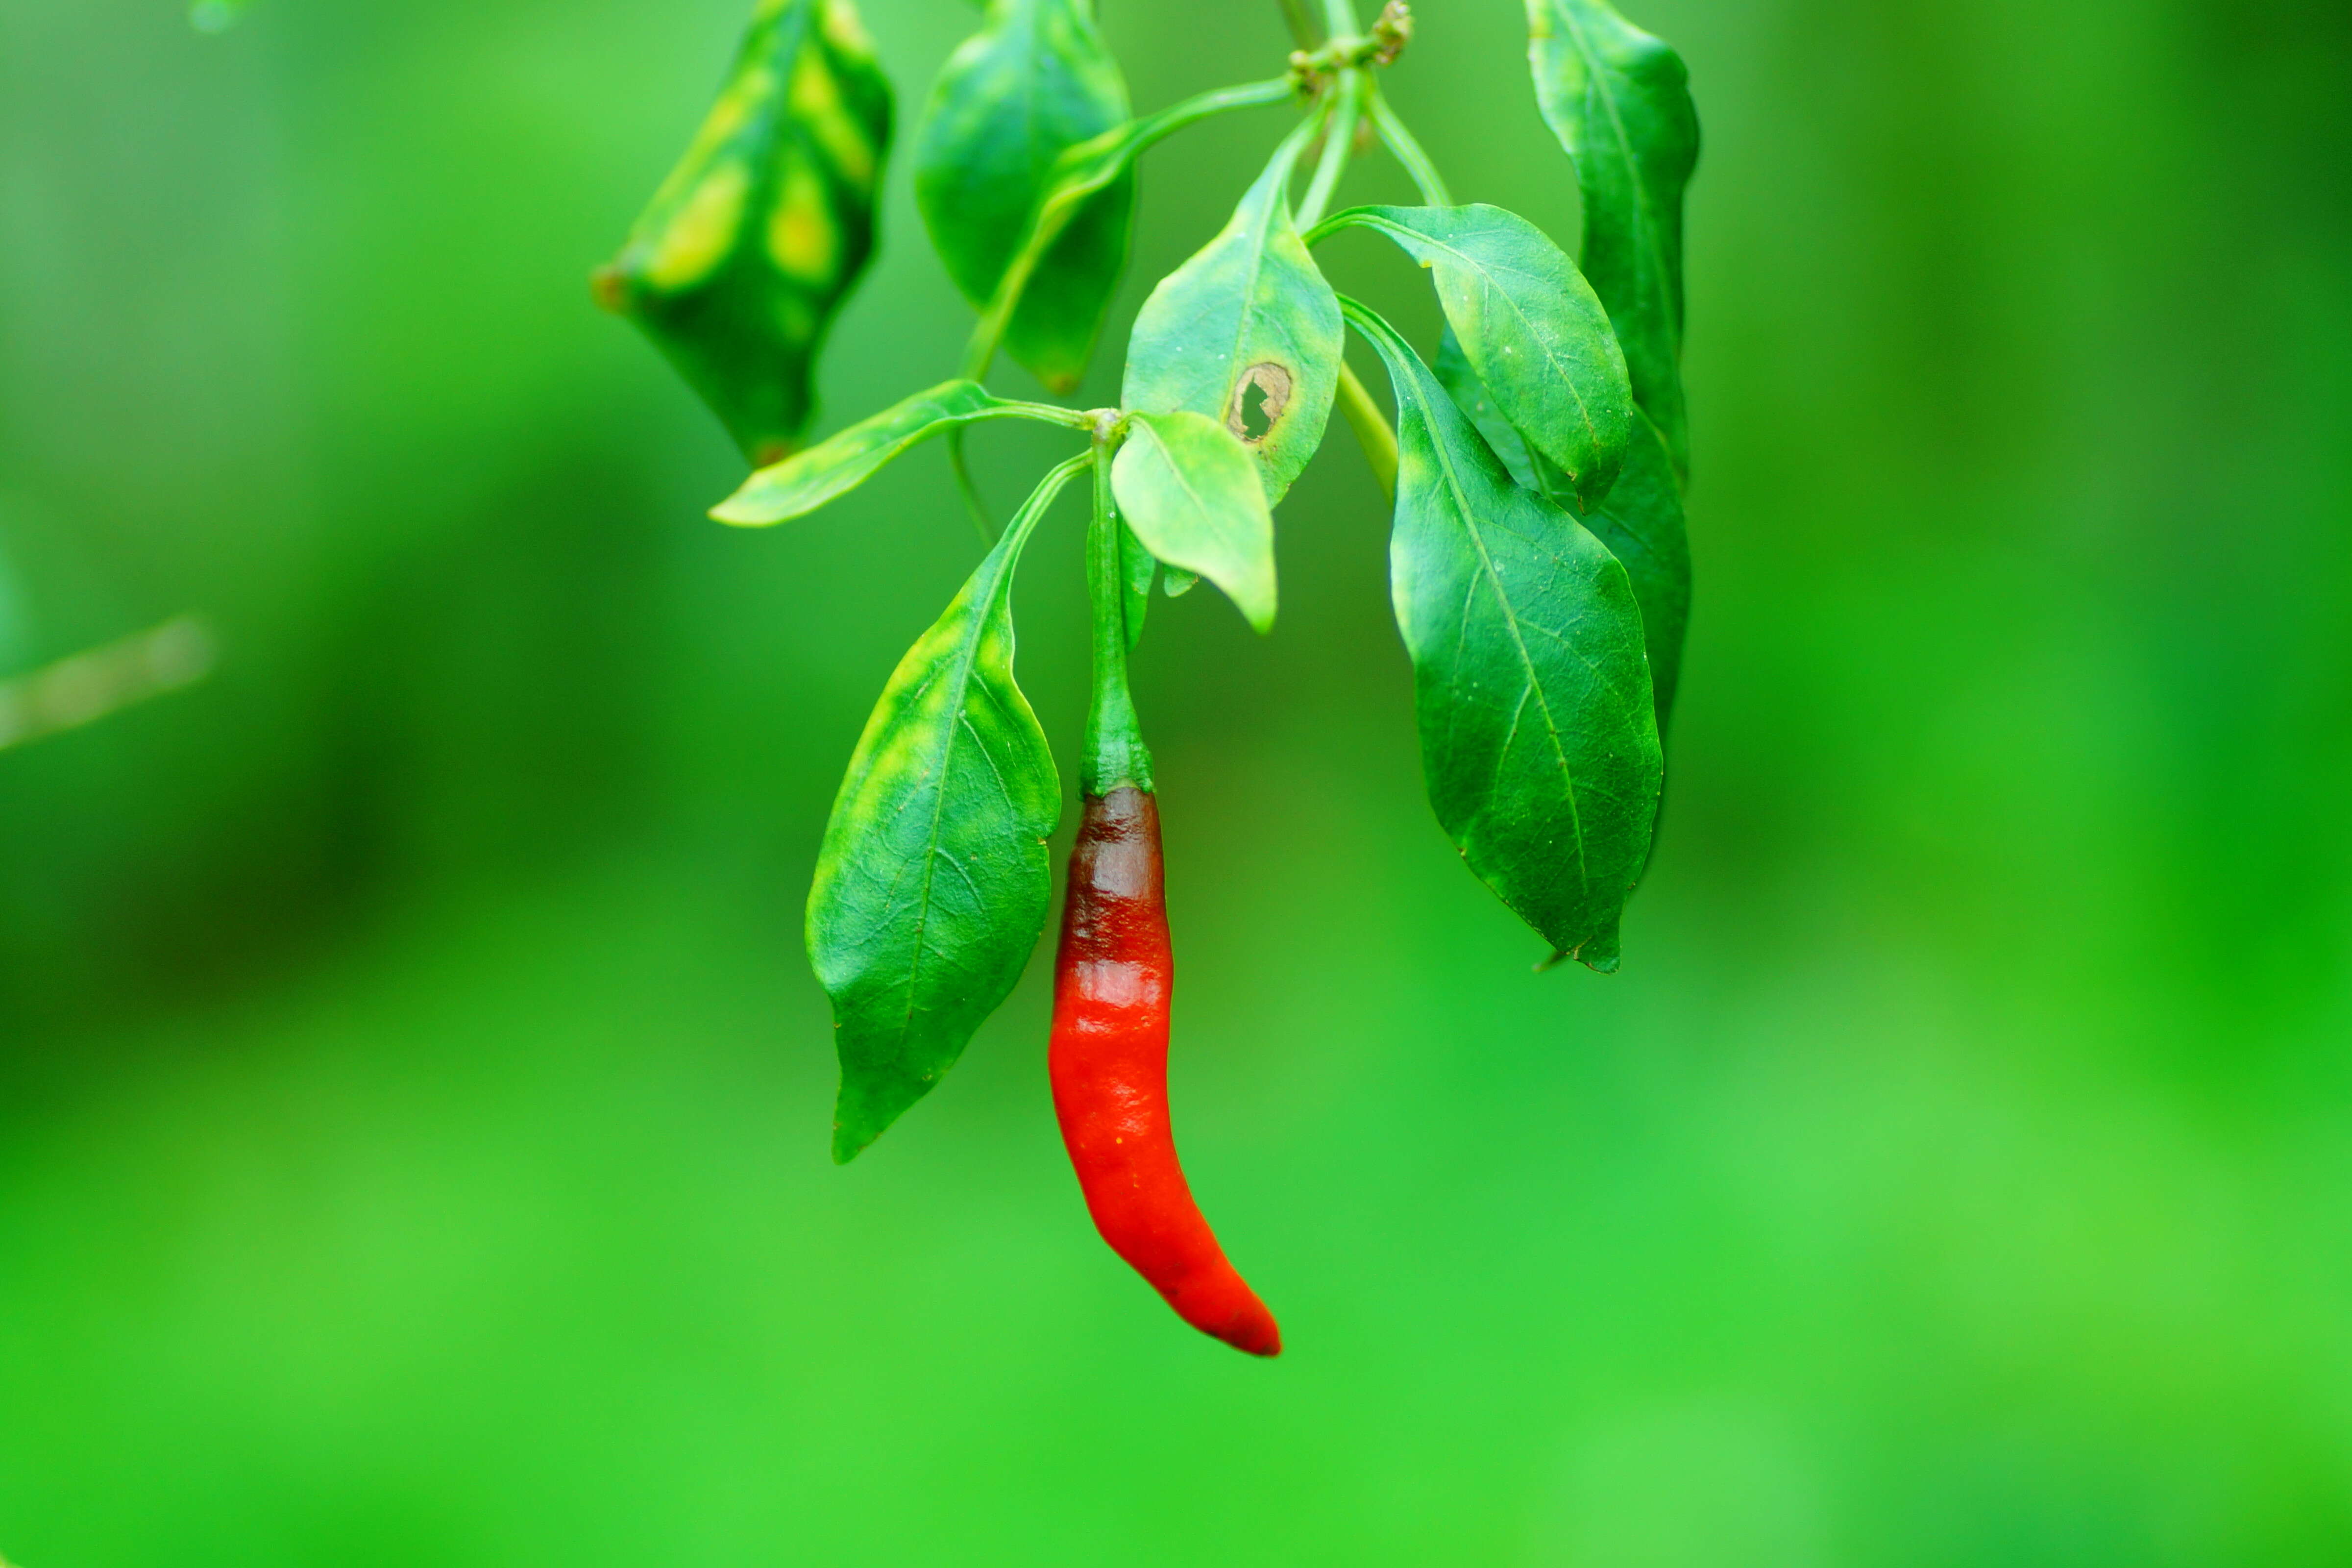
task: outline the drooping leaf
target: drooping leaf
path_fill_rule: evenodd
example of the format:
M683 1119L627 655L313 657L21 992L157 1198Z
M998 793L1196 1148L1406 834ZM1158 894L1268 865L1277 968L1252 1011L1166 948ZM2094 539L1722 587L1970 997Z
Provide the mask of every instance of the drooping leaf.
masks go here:
M1324 433L1335 395L1344 334L1336 298L1293 223L1286 187L1304 137L1286 139L1219 235L1156 287L1138 316L1130 341L1122 394L1124 406L1160 415L1190 410L1220 421L1258 458L1269 504L1276 502L1312 457Z
M1629 23L1604 0L1527 0L1530 61L1538 107L1575 163L1583 208L1582 269L1609 313L1623 349L1635 400L1663 433L1679 474L1688 469L1688 437L1679 363L1684 322L1683 199L1699 152L1699 128L1684 63L1669 46Z
M890 94L850 0L761 0L726 85L689 149L639 218L618 258L596 275L598 301L637 322L719 417L756 466L772 463L793 450L814 416L814 366L824 332L871 255L876 189L890 132Z
M1317 227L1317 237L1349 226L1381 231L1431 271L1453 336L1501 412L1530 445L1569 476L1580 504L1589 506L1609 492L1622 461L1634 416L1625 362L1605 310L1572 261L1535 226L1500 207L1476 205L1454 207L1362 206L1336 215Z
M1448 330L1433 371L1519 484L1572 510L1625 566L1642 610L1659 727L1664 734L1671 711L1687 624L1692 579L1683 499L1664 440L1646 416L1634 412L1634 435L1616 482L1600 507L1579 510L1568 477L1539 452L1532 451L1497 408Z
M1129 111L1125 84L1084 0L992 0L983 27L956 50L935 85L915 152L917 198L936 247L955 282L975 307L987 306L1021 245L1065 150L1127 121ZM1121 175L1090 195L1044 254L1003 333L1006 352L1058 392L1074 387L1082 374L1126 260L1133 195L1132 179Z
M1640 614L1624 566L1568 512L1518 485L1412 350L1377 314L1344 300L1346 315L1387 363L1397 399L1400 466L1391 560L1393 605L1413 667L1424 776L1435 815L1475 873L1554 946L1599 968L1614 968L1618 918L1644 860L1664 771Z
M1096 197L1127 177L1141 153L1176 130L1221 112L1286 100L1295 91L1286 77L1202 93L1146 117L1129 121L1066 150L1056 162L1045 192L1021 243L974 330L966 363L967 376L981 379L1006 334L1010 319L1040 273L1044 259Z
M1037 405L997 398L975 383L955 379L914 395L797 454L754 472L733 495L710 510L716 521L740 525L767 525L805 515L860 485L910 447L954 427L992 418L1045 416L1051 411ZM1083 423L1083 416L1074 415L1062 423Z
M1272 521L1258 466L1244 445L1216 419L1189 410L1165 415L1135 413L1111 468L1112 485L1119 511L1146 548L1166 565L1197 574L1218 584L1260 633L1271 629L1277 604Z
M1636 433L1619 479L1603 503L1584 515L1583 523L1625 566L1643 613L1658 725L1664 734L1677 687L1691 602L1692 571L1681 486L1661 432L1645 416L1637 415Z
M806 915L811 962L833 1005L843 1077L833 1142L835 1161L848 1161L934 1086L1017 981L1043 928L1051 889L1045 841L1059 819L1061 786L1045 738L1013 675L1014 637L1010 599L1014 566L1037 521L1066 482L1091 459L1084 455L1053 470L943 615L900 661L859 741L827 826Z

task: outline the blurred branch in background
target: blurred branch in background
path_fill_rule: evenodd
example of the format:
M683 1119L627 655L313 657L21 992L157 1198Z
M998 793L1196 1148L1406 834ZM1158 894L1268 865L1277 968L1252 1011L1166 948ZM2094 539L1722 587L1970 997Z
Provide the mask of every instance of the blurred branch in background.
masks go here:
M146 631L57 661L25 676L0 684L0 751L97 721L139 701L194 684L210 673L215 662L215 645L208 627L194 616L180 616Z
M189 13L190 22L198 32L219 33L226 30L239 19L247 8L247 0L193 0Z

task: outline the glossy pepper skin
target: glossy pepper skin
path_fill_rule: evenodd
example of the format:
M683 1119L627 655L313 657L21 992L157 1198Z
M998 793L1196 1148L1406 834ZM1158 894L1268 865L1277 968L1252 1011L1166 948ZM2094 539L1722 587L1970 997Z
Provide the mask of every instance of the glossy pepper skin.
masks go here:
M1226 1258L1190 1193L1173 1143L1166 1089L1172 954L1165 910L1160 826L1155 796L1130 785L1085 798L1057 955L1049 1067L1057 1117L1090 1213L1103 1238L1192 1326L1248 1353L1271 1357L1282 1348L1275 1318Z

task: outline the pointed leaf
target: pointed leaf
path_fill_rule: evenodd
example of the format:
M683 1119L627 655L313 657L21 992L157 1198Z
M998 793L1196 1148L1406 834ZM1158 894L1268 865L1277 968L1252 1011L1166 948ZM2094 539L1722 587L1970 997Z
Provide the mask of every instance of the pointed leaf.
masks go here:
M619 257L596 277L597 299L643 329L719 417L754 464L772 463L793 449L814 416L814 366L819 342L872 252L875 192L890 132L890 94L850 0L763 0L725 87L690 148L638 220Z
M1605 0L1527 0L1530 62L1539 109L1575 163L1584 216L1581 268L1610 315L1625 354L1635 400L1663 432L1678 473L1688 470L1688 439L1679 363L1683 330L1683 214L1685 191L1699 154L1699 129L1683 61L1666 44L1626 22Z
M1059 819L1061 788L1045 738L1013 673L1014 641L1010 596L1014 567L1035 522L1066 480L1090 460L1083 456L1053 471L940 618L901 659L860 739L827 826L806 915L812 965L832 1001L843 1077L833 1145L836 1161L851 1159L934 1085L1016 983L1042 930L1051 890L1045 841Z
M860 485L915 445L954 427L991 418L1038 416L1040 405L999 399L973 382L956 380L929 388L837 433L815 446L753 473L733 495L710 510L717 521L741 525L767 525L807 514Z
M1691 565L1682 496L1664 440L1654 425L1637 410L1632 444L1616 482L1600 507L1578 511L1582 521L1626 567L1643 616L1659 727L1664 734L1675 692L1691 596ZM1517 482L1570 510L1578 510L1567 474L1528 446L1498 411L1449 330L1442 340L1433 373L1504 463Z
M1579 501L1588 506L1609 492L1632 435L1633 405L1625 362L1606 311L1573 262L1535 226L1500 207L1475 205L1456 207L1366 206L1338 214L1318 227L1317 236L1351 226L1378 229L1431 270L1449 326L1463 353L1505 416L1534 447L1571 478Z
M1139 313L1130 343L1122 395L1124 406L1160 415L1188 409L1222 422L1260 461L1269 504L1277 501L1307 464L1322 438L1336 392L1344 334L1336 298L1295 228L1286 189L1300 142L1293 137L1244 197L1225 228L1210 244L1160 283Z
M1343 300L1346 315L1387 362L1398 405L1400 468L1391 558L1394 610L1413 665L1425 779L1435 815L1475 873L1560 952L1611 968L1617 920L1647 852L1663 771L1640 616L1624 567L1569 513L1518 486L1411 348L1372 311Z
M1083 0L992 0L984 26L952 55L934 88L915 152L917 199L939 252L958 286L975 306L986 308L1022 243L1066 150L1125 122L1130 110L1123 79ZM1035 278L1006 326L1004 346L1013 358L1059 392L1074 387L1082 374L1125 263L1132 204L1132 181L1119 177L1090 195L1037 263Z
M1219 421L1186 410L1170 415L1135 414L1112 467L1112 484L1119 510L1147 549L1163 563L1203 575L1224 591L1257 631L1268 631L1277 606L1272 520L1256 464L1246 448Z

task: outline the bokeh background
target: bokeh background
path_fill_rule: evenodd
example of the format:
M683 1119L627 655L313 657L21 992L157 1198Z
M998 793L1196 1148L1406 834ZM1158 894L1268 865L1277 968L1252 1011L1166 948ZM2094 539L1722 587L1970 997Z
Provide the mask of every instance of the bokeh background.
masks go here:
M1154 607L1138 692L1160 762L1181 955L1175 1093L1195 1186L1292 1346L1261 1365L1182 1330L1093 1237L1056 1141L1045 1087L1043 961L940 1089L851 1168L829 1165L830 1027L797 936L823 816L869 702L978 553L934 448L812 521L748 533L701 518L740 474L713 420L585 285L698 121L742 23L742 0L267 0L215 37L166 0L0 0L0 675L194 610L222 650L210 682L0 757L0 1553L27 1568L800 1564L2226 1565L2343 1563L2352 1546L2352 15L2336 0L1637 0L1690 61L1709 142L1690 210L1696 605L1662 843L1616 977L1529 972L1542 947L1460 869L1421 798L1404 662L1384 605L1381 506L1342 426L1282 512L1283 624L1262 642L1211 592ZM1391 89L1458 187L1574 236L1573 182L1530 100L1512 0L1431 0ZM951 372L969 317L928 251L898 163L880 264L843 320L824 374L827 428ZM1126 320L1151 280L1207 238L1286 118L1265 110L1190 131L1149 162L1135 266L1088 400L1108 401ZM1269 0L1104 0L1139 105L1273 71L1286 46ZM1076 509L1043 532L1021 584L1022 675L1068 764L1085 686ZM871 0L905 127L971 13L954 0ZM1437 318L1414 270L1347 237L1330 265L1429 344ZM1061 447L1055 436L989 429L974 444L1000 506ZM1405 194L1376 161L1347 194Z

